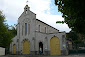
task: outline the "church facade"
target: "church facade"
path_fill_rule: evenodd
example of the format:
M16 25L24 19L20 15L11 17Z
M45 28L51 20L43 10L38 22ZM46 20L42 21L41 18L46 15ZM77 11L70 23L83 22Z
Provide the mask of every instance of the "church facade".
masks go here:
M64 32L58 32L60 31L55 28L45 23L44 22L37 19L36 18L36 14L31 11L30 12L30 8L27 4L24 9L24 11L18 19L17 30L17 35L11 40L13 41L10 45L10 50L11 54L40 54L40 49L41 47L42 54L55 55L61 55L65 53L64 51L66 50L66 42L65 37L66 39L66 33Z

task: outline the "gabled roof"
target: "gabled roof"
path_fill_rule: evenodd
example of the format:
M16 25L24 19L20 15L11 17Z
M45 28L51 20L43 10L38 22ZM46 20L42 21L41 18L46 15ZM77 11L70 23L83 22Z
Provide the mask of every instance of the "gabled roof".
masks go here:
M41 22L54 29L59 31L59 30L53 27L42 21L38 19L36 19L36 20Z

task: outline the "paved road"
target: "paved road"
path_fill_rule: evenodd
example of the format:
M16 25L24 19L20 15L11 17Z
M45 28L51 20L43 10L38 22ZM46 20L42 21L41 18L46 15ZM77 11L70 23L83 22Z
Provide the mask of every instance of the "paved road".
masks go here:
M85 54L81 54L79 55L74 55L62 56L51 56L39 55L34 55L36 56L32 55L10 55L0 56L1 57L85 57Z

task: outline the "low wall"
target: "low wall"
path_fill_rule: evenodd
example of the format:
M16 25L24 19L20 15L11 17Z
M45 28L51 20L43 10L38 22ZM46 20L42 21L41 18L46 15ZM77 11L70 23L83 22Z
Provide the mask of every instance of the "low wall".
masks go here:
M0 47L0 55L5 55L5 48Z

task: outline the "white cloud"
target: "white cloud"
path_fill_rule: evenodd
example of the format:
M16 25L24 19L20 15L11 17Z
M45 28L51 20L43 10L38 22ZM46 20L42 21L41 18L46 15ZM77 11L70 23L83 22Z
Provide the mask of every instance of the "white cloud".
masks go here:
M64 31L68 32L72 29L69 29L68 25L64 23L65 24L56 24L56 21L63 21L65 19L61 17L63 16L59 15L54 15L48 14L44 14L40 16L37 16L37 18L41 18L39 19L50 25L60 30L60 31Z
M38 15L36 17L41 20L54 27L60 30L61 31L66 31L66 32L70 31L70 30L66 24L56 24L56 21L60 21L64 20L61 15L52 15L50 12L50 6L51 0L29 0L28 4L30 8L31 12L32 11L36 14ZM5 14L7 20L9 24L13 24L12 25L17 23L18 18L24 10L24 8L26 4L26 1L28 0L0 0L0 9L2 9L4 14ZM47 11L47 13L44 12Z

